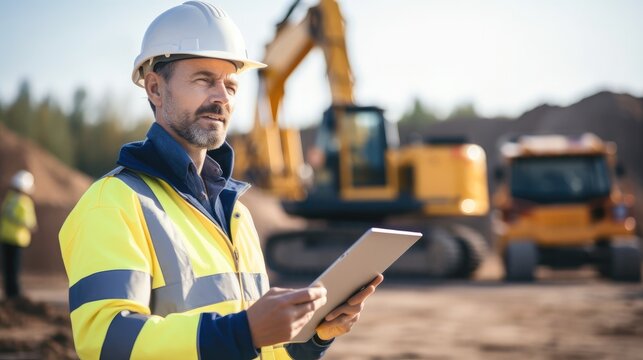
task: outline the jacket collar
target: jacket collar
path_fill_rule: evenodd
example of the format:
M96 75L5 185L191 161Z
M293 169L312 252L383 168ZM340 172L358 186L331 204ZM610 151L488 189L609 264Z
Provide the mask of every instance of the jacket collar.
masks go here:
M161 178L183 193L191 193L186 185L190 167L195 167L194 163L183 148L165 129L155 122L150 128L145 140L124 145L121 149L117 163L132 170L141 172L151 176ZM238 192L244 191L249 185L231 178L234 161L234 153L229 143L225 142L220 148L208 151L205 161L212 165L220 168L223 176L226 180L226 189Z

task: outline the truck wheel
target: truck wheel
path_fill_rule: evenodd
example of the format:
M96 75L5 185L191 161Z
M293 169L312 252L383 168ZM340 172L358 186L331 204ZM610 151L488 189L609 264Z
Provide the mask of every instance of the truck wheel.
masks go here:
M538 263L538 251L536 245L531 241L526 240L524 241L513 241L506 247L504 256L505 272L505 279L508 281L534 281L534 273Z
M454 276L461 278L470 278L472 275L479 267L484 260L488 252L489 247L481 233L468 226L460 225L454 225L452 229L459 246L462 253L461 260Z
M637 238L630 240L621 240L613 239L610 245L607 268L610 276L613 280L622 281L628 281L637 282L641 281L641 251L639 245L639 239Z
M458 267L461 255L461 251L455 239L445 229L437 228L426 232L425 237L427 260L427 273L429 277L438 278L446 278L454 275Z

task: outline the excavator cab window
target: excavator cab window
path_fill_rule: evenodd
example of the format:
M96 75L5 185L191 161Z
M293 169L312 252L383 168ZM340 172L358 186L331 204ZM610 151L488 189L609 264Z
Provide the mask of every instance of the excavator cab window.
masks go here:
M345 140L349 150L348 152L352 183L352 187L371 186L379 186L386 185L386 166L385 155L387 147L385 124L382 112L375 108L359 108L347 108L345 112L337 112L345 117L340 121L345 130Z
M315 148L319 150L324 154L322 164L317 165L321 168L316 169L315 178L315 191L336 195L339 190L339 157L340 145L336 129L335 114L332 107L325 111L323 117L321 125L318 130L316 137L316 144Z
M381 110L375 107L335 106L326 111L317 135L316 147L324 152L324 162L322 171L318 171L315 185L318 192L324 188L333 189L335 193L339 190L340 177L344 176L341 169L346 169L347 163L350 172L351 186L355 187L368 186L381 186L386 184L386 169L385 154L388 147L386 132L386 124Z

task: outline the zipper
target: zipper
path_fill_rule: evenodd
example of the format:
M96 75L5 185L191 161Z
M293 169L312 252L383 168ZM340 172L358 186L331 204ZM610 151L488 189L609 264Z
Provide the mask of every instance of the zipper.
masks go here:
M244 286L242 277L240 271L239 262L240 256L238 250L234 245L232 238L227 235L224 230L220 228L218 224L210 218L209 214L203 213L196 205L191 202L189 198L175 188L170 185L181 198L195 210L200 213L204 216L211 222L214 227L223 237L231 253L233 259L234 265L234 269L238 280L241 299L242 308L246 308L246 304L247 305L244 293ZM247 186L244 190L246 190L251 186Z
M220 227L217 223L213 221L206 216L210 221L214 227L223 237L231 253L233 260L234 264L234 268L238 282L240 295L240 300L243 308L247 308L247 302L245 298L244 288L244 284L242 276L240 270L240 255L238 250L235 246L232 238L227 235ZM202 213L187 197L181 196L190 206L200 213Z
M233 248L233 256L235 264L235 268L240 288L240 292L242 307L246 308L247 303L246 302L244 291L244 285L242 276L240 271L239 270L239 257L240 259L239 253L237 247Z

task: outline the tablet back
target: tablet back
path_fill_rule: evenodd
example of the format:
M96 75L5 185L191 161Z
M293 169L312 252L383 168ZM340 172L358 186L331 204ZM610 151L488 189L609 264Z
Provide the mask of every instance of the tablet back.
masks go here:
M322 322L325 316L376 277L378 273L382 273L418 240L422 237L422 233L376 228L371 228L366 232L311 284L321 283L327 290L327 303L316 311L312 319L291 342L306 342L314 335L317 325Z

